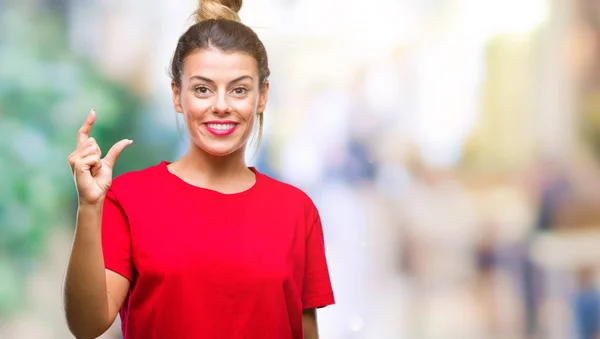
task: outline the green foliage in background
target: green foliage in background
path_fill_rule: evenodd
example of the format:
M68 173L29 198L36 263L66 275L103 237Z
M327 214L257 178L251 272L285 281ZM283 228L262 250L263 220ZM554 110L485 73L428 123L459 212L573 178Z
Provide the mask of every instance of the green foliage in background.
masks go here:
M77 130L92 107L96 108L99 117L92 133L105 153L114 142L125 137L137 141L125 151L117 163L116 174L155 164L171 151L177 141L176 136L159 145L143 142L144 136L137 126L145 117L143 102L124 86L103 77L90 61L83 59L69 50L65 25L62 15L38 8L20 7L3 8L0 14L0 156L0 246L0 319L11 315L22 306L25 299L25 280L44 249L44 241L53 227L73 227L76 204L76 193L66 158L75 146ZM153 126L146 122L143 133L151 135L161 132L162 126Z

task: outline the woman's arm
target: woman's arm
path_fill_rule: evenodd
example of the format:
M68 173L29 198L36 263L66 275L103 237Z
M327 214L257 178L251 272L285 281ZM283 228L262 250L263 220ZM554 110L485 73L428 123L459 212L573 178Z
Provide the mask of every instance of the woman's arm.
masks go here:
M316 315L316 311L317 310L314 308L303 310L303 318L302 316L303 321L304 339L319 339L317 323Z
M125 147L131 144L132 140L123 140L114 145L102 159L99 147L94 138L90 138L89 134L96 118L95 110L92 110L78 132L76 149L67 157L73 174L78 194L79 204L75 234L67 267L64 283L64 307L67 323L70 330L78 339L96 338L104 333L112 324L128 292L129 282L125 277L120 277L115 273L107 273L104 263L102 244L102 225L104 200L112 181L112 169L116 160Z
M101 233L101 224L102 204L93 206L85 205L79 206L75 236L67 268L64 286L64 301L67 323L72 333L78 338L95 338L101 335L112 325L129 290L129 280L113 272L105 270L102 254Z

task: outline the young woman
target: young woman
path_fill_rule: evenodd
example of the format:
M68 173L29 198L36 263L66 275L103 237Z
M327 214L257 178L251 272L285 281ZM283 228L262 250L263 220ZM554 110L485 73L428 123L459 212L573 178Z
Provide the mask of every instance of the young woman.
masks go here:
M278 339L318 338L315 309L333 304L334 300L325 255L322 227L318 212L310 198L299 189L266 176L244 163L246 146L256 127L260 136L269 87L269 68L265 48L255 33L240 22L237 14L243 0L203 0L196 13L197 22L180 37L172 62L172 91L175 110L184 116L190 139L189 152L175 162L163 162L149 168L124 174L112 181L112 170L119 154L133 141L123 140L115 144L102 159L97 143L89 134L96 115L92 110L79 131L76 150L68 158L73 171L79 198L77 225L65 279L64 296L67 323L76 338L95 338L105 332L120 312L124 337L130 339L202 338L229 339L243 338Z

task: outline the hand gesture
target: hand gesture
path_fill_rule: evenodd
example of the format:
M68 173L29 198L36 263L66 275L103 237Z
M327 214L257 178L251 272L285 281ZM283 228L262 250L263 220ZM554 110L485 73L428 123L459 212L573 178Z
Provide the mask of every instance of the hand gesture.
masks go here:
M94 138L89 137L89 133L96 118L96 113L92 109L82 126L78 131L77 146L74 152L69 155L68 160L74 176L80 204L95 204L101 202L112 182L112 174L115 162L120 154L133 141L126 139L122 140L113 145L104 158L101 158L101 151Z

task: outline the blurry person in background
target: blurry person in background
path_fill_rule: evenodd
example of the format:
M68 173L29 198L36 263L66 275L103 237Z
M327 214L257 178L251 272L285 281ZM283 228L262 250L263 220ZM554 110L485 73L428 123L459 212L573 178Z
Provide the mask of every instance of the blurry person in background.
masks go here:
M496 310L495 285L497 265L496 250L497 242L493 223L487 223L485 222L481 224L482 232L481 238L477 241L475 247L476 269L476 289L478 293L481 305L482 312L487 332L490 334L498 332Z
M595 285L595 279L596 271L590 267L585 267L580 270L577 275L577 288L573 300L573 307L577 337L577 339L597 339L600 334L600 294Z
M200 1L195 23L179 39L171 66L173 101L176 111L183 115L190 140L190 150L176 162L163 161L151 167L119 176L112 182L112 171L118 156L132 141L123 140L115 144L102 159L97 143L89 134L96 116L93 109L79 131L76 149L69 157L79 197L76 231L64 282L64 305L69 329L78 338L94 338L105 332L120 313L124 339L166 338L211 338L318 339L316 309L333 304L334 300L325 253L323 232L320 215L312 200L302 190L271 178L246 165L245 154L249 140L256 130L260 139L269 86L269 69L265 47L253 30L238 21L242 0Z
M558 161L551 159L542 159L537 170L537 189L539 197L539 207L537 211L537 217L532 229L524 241L524 247L522 259L522 279L523 297L525 316L525 333L527 338L538 338L542 329L540 323L540 306L544 297L543 293L544 287L543 271L529 256L531 246L536 236L540 233L552 230L556 225L556 217L557 211L560 205L571 191L570 185L565 170Z

